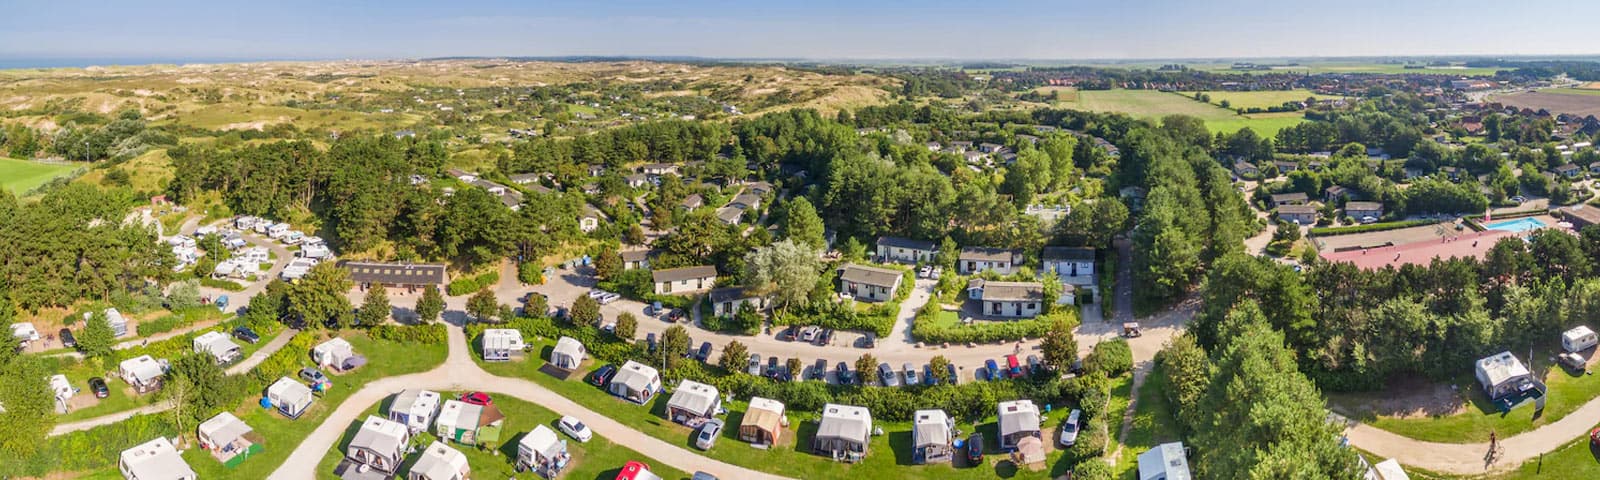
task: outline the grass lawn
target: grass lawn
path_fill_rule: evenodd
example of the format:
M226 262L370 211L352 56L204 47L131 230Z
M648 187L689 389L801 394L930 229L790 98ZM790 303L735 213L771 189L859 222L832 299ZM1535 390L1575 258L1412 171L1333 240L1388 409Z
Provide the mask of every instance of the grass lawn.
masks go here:
M561 416L543 407L508 396L495 396L494 401L506 417L500 444L484 449L453 443L448 445L466 454L469 462L472 478L510 478L519 474L513 469L519 442L524 434L541 424L555 430L560 438L567 441L572 460L560 477L569 480L609 480L615 478L621 467L629 461L641 461L650 465L652 472L668 480L687 479L689 475L623 446L617 445L597 435L589 443L580 443L561 433L554 425ZM346 447L368 414L382 416L380 405L373 405L358 420L351 423L339 441L322 459L317 469L319 478L337 479L333 472L343 457ZM413 438L411 443L419 452L408 456L401 468L401 479L418 460L421 450L437 439L434 434L425 432ZM457 397L460 392L441 392L447 398ZM529 478L539 478L531 472L522 475Z
M1499 477L1504 480L1575 480L1600 478L1600 450L1590 446L1588 438L1584 437L1575 440L1539 458L1528 461L1514 470Z
M957 428L963 432L983 431L986 439L984 466L912 465L910 446L911 424L876 421L873 426L883 428L887 435L873 437L864 461L857 464L838 463L810 452L809 443L817 428L815 412L786 412L791 424L777 447L770 449L754 448L737 439L737 426L742 419L746 398L724 406L731 412L724 419L729 426L715 447L702 454L728 463L775 474L811 480L822 479L893 478L980 479L1002 478L1043 479L1058 476L1070 469L1068 462L1062 461L1063 451L1051 446L1045 470L1037 472L1014 469L998 449L996 426L992 418L976 423L958 423ZM649 405L641 406L617 398L581 380L600 365L591 361L569 380L563 381L537 371L546 353L536 358L532 354L525 361L479 364L496 375L529 379L589 408L607 413L609 417L654 437L691 449L693 430L664 419L665 404L670 395L658 395ZM1056 409L1043 423L1047 443L1054 444L1058 424L1068 410ZM548 352L553 342L547 339L532 342L532 351Z
M1268 114L1243 115L1175 93L1150 90L1094 90L1078 91L1076 100L1060 102L1063 107L1098 112L1119 112L1143 119L1158 120L1165 115L1180 114L1193 116L1203 120L1211 131L1229 133L1248 127L1265 136L1274 136L1278 130L1305 121L1302 114L1295 112Z
M0 186L10 191L14 194L20 195L55 178L67 174L80 166L78 165L64 164L50 164L18 159L0 157Z
M174 175L166 149L152 149L117 166L109 168L98 168L89 170L74 181L95 185L101 185L107 173L113 170L121 170L128 173L129 186L137 191L156 191L161 189Z
M282 463L299 443L314 430L348 397L368 382L386 377L425 371L442 363L446 355L446 345L409 345L384 341L376 341L359 332L344 334L357 352L372 360L367 365L349 374L330 375L334 385L322 398L317 399L301 418L292 420L278 414L275 410L263 409L256 402L257 398L251 398L232 412L251 427L262 439L263 450L234 469L227 469L202 449L192 448L184 453L185 461L203 478L265 478ZM303 358L303 362L309 366L309 358Z
M1360 395L1333 395L1330 401L1370 425L1407 437L1429 441L1451 443L1487 442L1491 430L1503 438L1525 432L1558 420L1571 413L1590 400L1600 396L1600 375L1573 375L1563 368L1551 366L1542 360L1552 356L1555 350L1546 350L1537 357L1541 360L1536 366L1544 369L1544 380L1548 387L1545 411L1536 417L1532 405L1524 405L1503 414L1491 404L1476 381L1470 377L1463 377L1454 383L1457 391L1464 392L1470 404L1465 411L1448 415L1402 418L1372 415L1370 411L1361 409L1360 404L1367 395L1384 396L1383 392Z
M1320 99L1334 99L1338 96L1320 95L1305 89L1296 89L1294 90L1255 91L1205 91L1210 97L1210 103L1218 105L1223 101L1228 101L1231 108L1249 108L1254 107L1265 108L1279 106L1287 102L1296 101L1303 101L1309 97ZM1193 96L1196 92L1184 92L1184 95Z
M79 361L66 357L61 357L59 373L66 375L73 386L82 390L73 399L79 401L92 401L92 392L88 389L87 382L89 378L99 376L106 379L109 392L109 396L92 405L75 409L58 417L58 424L87 419L146 406L156 401L158 394L137 395L127 383L99 367L98 362L90 361ZM237 341L241 348L240 361L248 357L284 332L263 336L260 342L253 344ZM198 335L216 328L193 332ZM232 364L223 366L225 369Z
M1057 94L1060 102L1072 102L1077 101L1078 95L1078 91L1076 87L1062 86L1043 86L1034 89L1034 92L1045 95Z
M1163 443L1180 440L1173 408L1164 394L1167 388L1167 383L1159 365L1148 376L1139 393L1138 402L1127 438L1117 462L1113 467L1114 478L1125 479L1135 478L1137 471L1137 455ZM1113 442L1117 436L1113 433Z

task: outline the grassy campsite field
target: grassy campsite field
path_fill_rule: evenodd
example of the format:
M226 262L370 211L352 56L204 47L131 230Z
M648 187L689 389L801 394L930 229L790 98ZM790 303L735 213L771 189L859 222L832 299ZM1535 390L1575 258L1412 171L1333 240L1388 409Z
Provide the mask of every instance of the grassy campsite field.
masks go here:
M1205 93L1210 96L1210 103L1220 106L1221 102L1228 101L1230 108L1265 108L1277 106L1293 101L1303 101L1308 98L1325 99L1334 99L1340 97L1327 95L1322 95L1303 89L1294 90L1252 91L1206 91ZM1192 97L1197 92L1183 92L1183 94Z
M1273 136L1279 130L1305 121L1301 114L1294 112L1242 115L1220 107L1200 102L1176 93L1147 90L1085 90L1076 92L1076 99L1062 101L1058 105L1067 108L1098 112L1118 112L1140 118L1156 120L1167 115L1180 114L1201 118L1212 132L1234 132L1247 127L1264 136Z
M22 194L57 177L64 175L76 169L79 165L43 163L18 159L0 157L0 186L16 194Z

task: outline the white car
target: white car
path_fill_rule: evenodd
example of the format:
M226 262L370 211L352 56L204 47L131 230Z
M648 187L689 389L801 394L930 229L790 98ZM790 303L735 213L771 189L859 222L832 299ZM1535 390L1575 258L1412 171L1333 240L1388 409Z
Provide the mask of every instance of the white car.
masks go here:
M570 416L563 416L558 422L558 428L564 433L579 441L581 443L585 443L591 440L593 435L591 430L577 418Z
M609 293L605 291L600 289L592 289L586 293L591 298L595 298L597 299Z
M606 293L598 298L598 303L602 304L602 305L611 303L621 298L620 294L612 293Z
M1066 419L1061 423L1060 444L1063 447L1069 447L1075 444L1080 428L1079 421L1081 414L1081 410L1073 409Z

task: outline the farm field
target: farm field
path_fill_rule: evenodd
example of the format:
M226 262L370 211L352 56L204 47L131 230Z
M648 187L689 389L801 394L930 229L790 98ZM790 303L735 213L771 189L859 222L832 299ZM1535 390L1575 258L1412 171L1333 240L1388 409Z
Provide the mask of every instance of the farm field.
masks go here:
M1062 86L1045 86L1036 88L1032 91L1044 95L1059 94L1059 101L1064 102L1073 102L1078 100L1078 91L1076 87Z
M1545 109L1553 113L1564 113L1582 116L1595 115L1600 115L1600 94L1582 93L1578 90L1562 89L1567 91L1559 91L1549 89L1533 92L1521 92L1503 95L1490 96L1490 100L1519 108L1529 108L1535 110Z
M10 158L0 158L0 186L18 195L22 194L57 177L68 173L81 166L72 164L50 164Z
M1248 127L1265 136L1275 135L1278 130L1303 122L1303 117L1298 112L1289 112L1268 114L1240 115L1230 110L1199 102L1175 93L1146 90L1094 90L1077 92L1077 97L1074 101L1061 103L1062 107L1098 112L1119 112L1140 118L1156 120L1167 115L1180 114L1193 116L1204 120L1208 128L1214 132L1233 132Z
M1468 76L1487 76L1495 74L1498 68L1479 68L1459 66L1437 67L1430 67L1418 69L1407 69L1401 64L1355 62L1300 62L1297 66L1275 66L1270 69L1276 72L1304 72L1313 74L1324 73L1367 73L1390 74L1414 74ZM1209 64L1189 65L1191 68L1219 73L1236 73L1240 74L1263 73L1259 71L1240 71L1231 69L1231 64L1222 63L1218 64Z
M1303 89L1295 90L1257 91L1210 91L1204 92L1212 98L1210 103L1218 105L1223 101L1229 102L1231 108L1265 108L1277 106L1293 101L1303 101L1308 98L1327 99L1335 99L1341 97L1326 95L1320 95ZM1184 95L1192 96L1197 92L1184 92Z

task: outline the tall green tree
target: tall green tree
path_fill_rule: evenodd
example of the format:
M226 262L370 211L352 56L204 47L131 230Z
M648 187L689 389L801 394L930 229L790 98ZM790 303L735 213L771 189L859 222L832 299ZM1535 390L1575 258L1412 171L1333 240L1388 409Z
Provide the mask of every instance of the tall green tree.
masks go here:
M747 284L758 294L773 296L776 302L786 308L793 303L803 301L815 286L820 275L821 265L820 252L811 246L791 239L787 239L766 247L759 248L747 254L745 259Z
M438 320L445 308L445 304L443 296L439 289L434 286L429 286L424 288L423 294L415 306L415 310L420 322L424 324L429 324Z
M682 325L674 325L663 332L660 348L663 352L666 369L673 369L686 356L690 348L688 331Z
M1064 319L1057 317L1051 324L1041 339L1040 347L1042 356L1045 363L1058 371L1070 368L1077 360L1078 345L1072 331L1073 325Z
M370 327L382 324L390 318L391 308L390 302L386 289L380 285L375 285L368 289L364 297L362 306L356 313L357 324L364 327Z
M638 320L632 313L624 312L618 316L617 322L613 334L618 338L627 341L631 341L634 337L638 324Z
M208 353L191 353L173 361L162 390L163 394L176 405L173 418L178 426L193 425L222 411L230 410L240 396L222 369Z
M487 288L478 291L468 299L467 306L467 312L479 322L488 322L494 319L495 316L499 314L500 306L492 291Z
M743 343L736 340L731 340L723 349L722 354L718 361L718 365L725 370L731 373L735 373L744 371L744 366L749 354L748 349Z
M96 311L89 317L84 327L77 336L77 349L88 358L101 360L103 365L109 365L114 363L114 347L116 340L115 332L110 325L104 311Z
M597 300L586 295L578 297L574 302L571 308L568 316L571 322L576 325L591 326L595 326L600 318L599 304Z
M0 405L4 405L4 411L0 411L0 454L6 458L19 459L29 458L40 448L48 444L47 435L55 426L57 419L54 409L54 396L48 385L48 376L52 374L48 367L36 357L21 355L0 356ZM5 351L14 352L17 345L0 345ZM7 341L16 341L7 335Z
M352 319L352 306L346 294L353 286L346 270L330 262L324 262L314 267L296 284L288 292L289 313L300 315L311 328L320 328L326 322L338 328L348 328Z
M814 249L820 250L826 246L823 221L810 201L803 197L797 197L786 205L782 232L783 238L807 245Z

